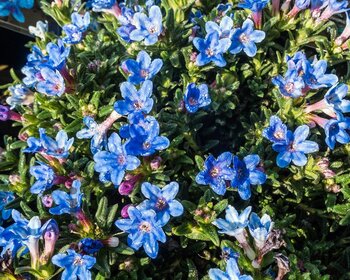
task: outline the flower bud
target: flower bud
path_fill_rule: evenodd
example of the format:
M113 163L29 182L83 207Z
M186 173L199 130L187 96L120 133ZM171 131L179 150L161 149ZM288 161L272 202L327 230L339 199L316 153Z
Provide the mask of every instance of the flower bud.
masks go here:
M9 182L13 185L17 185L15 184L20 183L21 180L19 175L17 174L13 174L9 176Z
M118 246L119 244L119 238L117 237L113 237L113 236L107 239L103 240L102 239L102 243L107 246L110 247L114 248Z
M161 165L162 159L160 156L156 156L155 158L151 160L150 165L151 169L153 170L157 170L159 169Z
M289 259L285 256L283 254L279 253L280 254L276 254L275 258L278 266L278 274L275 280L282 280L285 275L290 271L289 263Z
M129 207L133 205L132 204L128 204L124 206L121 210L121 214L122 218L129 218L128 211Z
M44 195L42 198L42 202L44 206L48 208L52 207L53 203L53 199L51 195L50 194L48 195Z

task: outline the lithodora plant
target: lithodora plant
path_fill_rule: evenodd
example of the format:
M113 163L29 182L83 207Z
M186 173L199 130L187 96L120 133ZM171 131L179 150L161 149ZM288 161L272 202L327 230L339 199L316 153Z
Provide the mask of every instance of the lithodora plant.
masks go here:
M0 120L13 122L19 137L6 137L0 152L0 248L1 277L12 279L257 279L347 279L349 275L348 225L350 221L349 158L350 102L348 98L349 17L347 1L250 1L186 1L182 0L144 1L56 1L40 3L43 11L61 26L61 34L50 33L46 23L40 22L30 30L36 37L21 73L11 72L13 83L1 86ZM0 5L0 15L11 3Z

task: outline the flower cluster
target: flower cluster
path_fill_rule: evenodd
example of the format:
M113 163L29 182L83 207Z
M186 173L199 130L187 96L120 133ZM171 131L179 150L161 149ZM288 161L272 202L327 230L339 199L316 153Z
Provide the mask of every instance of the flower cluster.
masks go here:
M84 32L88 29L90 22L90 16L89 12L87 12L83 15L78 14L80 13L74 12L71 16L71 23L63 26L62 28L66 35L63 39L64 42L68 44L76 44L80 42L81 42Z
M177 182L172 182L164 187L161 188L146 182L142 184L141 190L146 199L141 204L136 207L132 206L127 209L128 218L118 220L114 223L118 228L128 233L128 243L131 248L137 250L142 246L149 257L156 258L158 254L159 246L157 241L164 243L166 242L166 236L162 228L162 227L166 225L170 219L170 216L176 217L181 216L184 210L182 205L175 198L179 190L179 186Z
M25 76L23 80L25 87L34 88L41 93L50 96L61 96L67 89L65 83L65 78L68 82L71 78L70 75L67 71L66 66L66 61L70 52L70 47L66 47L61 39L58 39L57 44L51 42L46 45L46 50L44 51L36 45L33 46L32 53L27 56L27 64L22 68L22 72Z
M205 38L197 37L193 39L193 44L200 53L197 55L196 62L197 66L202 66L212 62L219 67L224 67L227 63L222 55L228 51L232 54L237 54L243 50L249 57L255 56L257 51L256 43L261 42L265 37L265 32L258 30L254 30L254 23L249 19L245 20L241 28L237 28L233 29L233 20L227 16L223 16L219 26L217 23L210 21L206 22L205 28L206 32Z
M262 168L259 167L260 161L260 157L257 155L248 155L241 161L237 156L233 156L230 152L223 152L216 160L213 155L209 155L205 162L203 171L199 172L196 178L196 183L203 185L209 185L216 194L223 195L225 194L228 183L228 188L238 189L239 196L244 200L248 200L251 196L251 192L250 185L257 185L265 183L267 177Z

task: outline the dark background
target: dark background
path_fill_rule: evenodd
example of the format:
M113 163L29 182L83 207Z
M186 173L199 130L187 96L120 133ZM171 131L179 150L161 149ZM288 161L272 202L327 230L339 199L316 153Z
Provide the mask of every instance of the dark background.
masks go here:
M0 26L0 36L1 40L0 49L0 65L8 65L8 68L0 72L0 85L3 85L13 81L9 73L10 68L14 68L15 72L21 77L21 69L24 65L26 61L26 57L29 53L29 49L25 47L25 44L33 38L23 35L19 33L6 29ZM12 135L16 137L18 129L12 127L12 122L9 121L5 122L0 122L0 146L3 146L3 135ZM0 90L0 104L6 104L5 99L6 99L3 93L3 90Z

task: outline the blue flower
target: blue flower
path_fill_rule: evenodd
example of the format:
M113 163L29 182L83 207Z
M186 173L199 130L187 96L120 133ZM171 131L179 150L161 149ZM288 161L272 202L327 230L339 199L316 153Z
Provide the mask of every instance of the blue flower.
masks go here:
M123 40L129 43L133 41L130 38L130 33L137 28L133 25L133 19L135 12L138 6L136 4L132 9L126 6L122 6L121 9L121 14L117 17L118 21L123 25L117 29L117 32Z
M303 95L302 90L304 87L304 83L303 78L298 75L296 71L292 71L294 72L290 72L284 79L280 74L272 79L272 83L276 86L278 86L279 90L282 95L286 97L297 98Z
M76 44L80 42L82 40L83 34L87 29L90 23L90 16L89 12L87 12L83 15L78 14L80 13L74 12L71 16L71 23L63 26L62 28L65 33L66 33L66 37L64 38L63 39L65 43L72 44Z
M20 8L30 9L33 8L34 2L33 0L12 0L10 1L1 1L0 4L0 17L10 16L8 15L12 14L15 19L19 22L23 23L25 20L24 16Z
M149 10L148 17L143 13L139 12L134 14L133 23L136 28L135 30L131 31L130 35L130 39L134 41L140 41L144 40L144 45L151 45L155 44L158 40L158 38L162 31L162 14L160 8L157 6L152 6Z
M295 53L293 57L292 57L288 55L286 57L286 61L288 68L287 73L286 71L286 76L289 76L291 73L296 71L298 76L303 76L304 72L305 74L306 69L304 69L305 63L303 62L307 61L306 57L304 53L300 51L299 51Z
M41 144L44 149L44 153L51 156L59 159L63 158L67 158L69 154L69 149L71 148L74 141L74 137L69 139L67 134L64 130L60 130L57 134L55 138L55 140L45 134L45 129L41 128L39 130Z
M325 141L329 148L333 150L335 146L336 142L338 142L342 144L346 144L350 142L350 136L347 130L350 130L350 118L346 118L339 114L337 114L337 119L332 119L328 121L325 125L324 129L325 131L326 137Z
M237 28L234 33L232 37L232 44L229 49L230 53L235 54L239 53L243 50L249 57L255 57L257 50L255 43L259 43L264 40L265 36L265 32L260 30L254 30L254 24L252 20L246 19L243 24L241 28Z
M244 0L244 1L239 3L238 6L240 8L248 9L252 11L253 12L258 12L264 9L270 1L268 0Z
M83 252L85 254L94 254L100 251L101 248L103 248L103 243L99 240L97 240L89 238L83 238L79 243L79 247Z
M199 108L207 106L212 102L208 93L208 86L205 84L203 84L196 86L195 83L192 83L187 86L184 96L184 100L185 106L188 112L193 113L197 112Z
M128 81L136 85L140 84L146 80L150 80L159 72L162 67L163 63L161 59L155 59L152 61L150 56L144 51L140 51L137 56L137 60L129 59L123 62L122 65L123 70L129 74Z
M339 111L343 113L349 113L350 111L350 101L348 100L342 99L346 96L348 92L348 86L345 84L340 83L342 84L339 84L335 85L328 90L324 97L324 101L331 107L335 109L337 111Z
M76 137L79 139L92 139L90 144L90 148L93 155L94 154L103 149L106 145L107 141L107 137L106 133L102 133L100 127L92 117L88 116L84 117L83 122L85 124L87 128L83 128L83 129L77 132Z
M223 3L219 4L216 8L217 11L219 16L223 16L232 8L232 4L228 3L229 4L221 4Z
M68 280L80 278L78 279L82 280L91 280L92 278L90 270L96 263L96 258L88 255L82 255L77 253L71 249L67 249L66 254L59 253L52 257L52 263L59 267L64 268L61 278L61 280Z
M44 152L45 150L45 149L41 140L34 137L30 137L27 139L27 143L28 147L22 151L25 152L29 153ZM46 131L44 129L40 128L39 131L42 130Z
M70 52L70 47L65 47L63 42L60 38L55 45L53 42L47 43L46 50L48 54L48 62L51 67L58 70L62 69L65 65L65 64Z
M157 219L163 226L170 220L170 216L177 217L183 214L184 209L182 205L179 201L175 200L175 198L179 190L179 186L177 182L172 182L161 189L157 186L151 184L147 182L142 184L141 189L142 193L147 199L142 202L137 208L141 210L154 210L157 215Z
M158 254L159 246L157 241L164 243L166 242L166 236L162 228L161 222L156 219L156 213L152 210L145 210L141 211L136 208L131 206L128 210L129 219L121 219L116 221L115 224L118 228L125 232L129 233L128 238L128 245L135 250L139 250L142 245L147 255L152 258L156 258Z
M114 5L116 1L117 0L92 0L92 7L93 11L98 12L111 9Z
M297 0L295 1L295 5L296 5L298 9L302 10L307 9L310 5L311 0Z
M255 244L258 249L262 249L268 237L268 236L272 229L274 224L271 220L270 216L266 214L264 214L260 220L259 216L255 213L253 212L250 217L249 223L248 225L249 231L252 237L254 238Z
M35 36L40 38L41 40L45 40L45 35L48 31L48 22L46 21L44 22L39 20L39 21L36 22L36 26L30 26L28 27L29 33Z
M1 191L0 192L0 210L2 214L1 216L3 220L7 220L10 216L12 211L12 209L6 209L7 204L14 200L15 198L14 194L13 192Z
M137 112L149 113L152 109L154 101L151 97L152 95L153 83L147 79L142 85L138 91L134 85L128 82L123 82L120 87L122 98L123 96L124 100L117 101L114 105L114 110L119 114L124 115L128 115L133 114Z
M11 86L7 89L10 91L11 95L6 100L7 104L9 104L11 109L18 105L28 105L32 103L33 99L33 92L28 89L24 84L18 84L14 86Z
M198 66L202 66L212 62L216 65L220 67L225 67L226 63L225 59L223 58L223 54L228 50L231 44L231 40L228 38L224 38L220 39L218 32L213 32L206 35L205 39L197 37L193 39L193 44L200 52L196 59L196 63Z
M328 19L335 14L342 13L348 10L347 8L348 6L348 1L346 0L340 0L342 1L334 0L328 0L330 1L326 1L326 9L324 9L320 17L317 18L316 22L318 23L320 22Z
M237 260L238 260L238 259L240 255L240 254L236 252L229 247L225 247L223 248L222 249L221 258L225 260L226 261L227 261L231 258L233 258Z
M125 148L125 144L121 145L121 139L117 133L112 133L108 140L108 151L101 151L97 152L94 156L95 166L95 171L100 172L100 179L103 183L108 178L115 186L119 186L125 174L125 170L135 170L140 164L140 160L136 157L128 154Z
M290 164L291 160L295 165L300 166L304 166L307 162L307 158L305 154L317 152L319 148L317 143L313 141L305 140L309 133L309 127L306 125L302 125L295 130L294 134L288 130L286 137L286 143L277 143L273 144L272 148L278 153L277 158L277 165L282 168L286 167Z
M219 35L220 39L223 38L231 38L232 35L234 31L233 28L233 21L230 17L226 16L224 16L221 20L220 25L212 21L210 21L206 22L205 27L207 34L214 33L212 32L217 32Z
M234 188L238 188L238 192L241 198L244 200L250 199L251 195L250 185L256 185L265 183L266 179L266 174L258 169L257 166L260 161L260 157L257 155L249 155L245 157L242 162L236 155L233 159L233 164L234 176L231 182L231 186Z
M40 78L39 82L35 86L37 91L44 94L51 96L61 96L65 91L65 83L63 78L59 71L50 69L50 68L45 67L40 70Z
M159 136L159 124L155 118L151 116L145 116L139 112L138 114L134 114L133 118L131 120L131 125L123 128L123 132L127 138L130 138L126 145L126 149L129 154L134 155L148 156L154 154L158 150L163 150L167 148L170 144L169 140L164 136Z
M210 269L209 272L209 278L212 280L252 280L254 279L250 276L246 275L241 275L237 262L236 258L231 258L227 261L226 272L223 272L222 270L215 268Z
M248 220L252 207L250 206L243 210L240 215L239 215L237 211L233 206L229 205L226 209L226 212L225 219L220 218L215 220L213 223L215 226L219 228L219 233L220 233L235 237L243 233L244 229L248 226L249 221Z
M270 122L269 127L265 128L262 133L263 137L264 137L273 143L285 143L287 139L287 126L283 123L282 122L279 117L275 116L271 116L270 118Z
M36 178L36 182L31 186L30 191L30 192L34 194L38 194L41 193L50 188L54 185L55 173L52 168L47 165L43 163L39 162L40 165L30 167L30 174Z
M74 180L72 184L72 186L69 193L63 191L57 190L53 191L51 195L56 205L56 206L49 209L49 212L54 215L61 215L65 213L68 214L73 214L79 212L81 208L82 199L83 195L80 190L81 184L79 180Z
M224 195L226 191L226 182L224 181L229 181L233 179L234 175L234 170L229 166L231 165L233 156L230 152L224 152L216 159L211 155L207 158L204 164L204 170L198 173L196 177L196 183L203 185L209 185L215 193L220 195Z
M332 74L325 74L325 73L327 69L327 61L323 60L319 60L315 59L313 63L311 64L307 61L302 62L304 63L303 69L304 67L305 71L305 72L303 76L305 83L309 88L314 89L319 89L319 88L332 86L338 82L338 78L336 75Z

